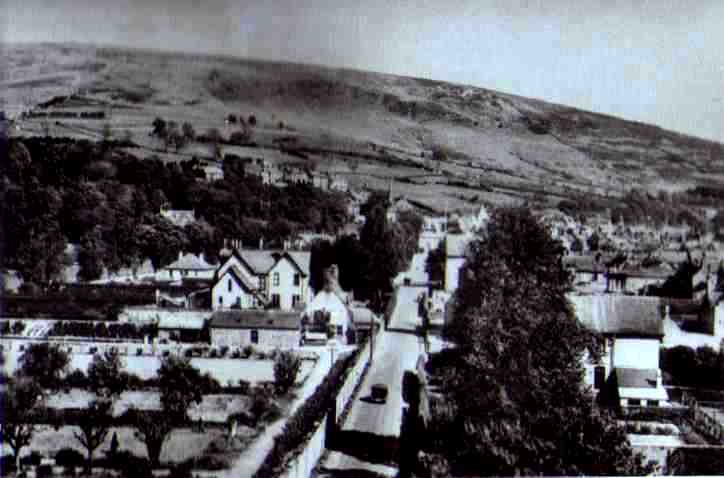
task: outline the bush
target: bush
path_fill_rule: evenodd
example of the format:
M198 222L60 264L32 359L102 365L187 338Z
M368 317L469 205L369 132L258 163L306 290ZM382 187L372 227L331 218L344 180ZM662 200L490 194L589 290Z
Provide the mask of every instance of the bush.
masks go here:
M76 450L72 448L67 447L61 449L57 452L55 456L56 464L59 466L68 467L72 467L83 466L86 460L83 454Z
M240 379L238 383L239 387L239 393L242 395L248 395L251 389L251 385L250 382L246 380Z
M247 358L251 357L254 352L254 347L250 345L246 345L242 350L242 354L243 358Z
M0 470L3 474L7 474L11 473L15 471L16 466L14 458L12 454L7 454L0 456Z
M50 464L47 464L43 465L39 465L36 469L36 478L44 478L53 476L53 468Z
M89 381L83 371L79 369L75 369L69 374L65 377L64 382L64 386L72 388L85 388L89 386Z
M20 462L21 466L36 466L40 465L42 458L41 453L32 450L30 454L20 458Z

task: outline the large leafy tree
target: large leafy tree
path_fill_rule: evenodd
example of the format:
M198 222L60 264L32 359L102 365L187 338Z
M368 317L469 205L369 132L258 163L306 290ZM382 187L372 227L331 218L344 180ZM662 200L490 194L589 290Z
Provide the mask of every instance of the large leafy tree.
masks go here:
M147 411L129 410L134 428L134 435L145 444L148 456L151 463L152 467L158 467L160 463L160 457L165 441L173 430L173 423L164 411L160 413Z
M627 474L641 471L623 432L607 412L596 409L583 383L582 356L586 348L596 354L596 338L581 326L575 317L565 295L572 280L562 264L563 247L526 208L502 208L494 212L488 227L472 245L468 259L461 272L461 284L454 298L454 312L444 333L457 344L457 367L446 369L445 384L452 413L439 420L438 446L451 464L453 474L500 475L527 474L562 475L587 474Z
M204 391L201 385L203 377L199 370L192 366L188 358L171 355L163 359L158 374L158 381L161 394L161 403L164 411L173 422L184 423L188 419L187 410L192 402L198 403L202 400Z
M19 467L19 456L22 449L29 445L36 428L33 422L32 414L43 401L43 391L33 379L24 377L14 377L7 382L4 390L0 394L0 415L2 419L0 423L0 442L7 443L12 450L16 466Z
M112 402L109 400L94 400L89 405L79 416L78 431L74 432L75 437L86 450L87 454L87 463L86 467L89 474L92 468L93 456L94 451L104 442L112 425Z
M113 350L109 350L102 354L98 353L95 354L88 368L87 375L92 389L100 398L115 398L121 395L128 387L128 377L124 370L124 365L123 360L118 352Z
M61 350L57 345L53 345L46 343L35 343L29 345L19 360L19 365L18 374L23 377L32 378L41 388L53 390L58 388L60 381L68 366L70 360L67 353Z

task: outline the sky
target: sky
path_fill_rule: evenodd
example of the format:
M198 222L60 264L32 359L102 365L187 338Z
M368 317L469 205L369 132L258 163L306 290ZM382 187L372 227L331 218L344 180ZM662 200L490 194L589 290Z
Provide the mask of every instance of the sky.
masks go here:
M724 142L724 2L720 0L443 0L366 0L363 5L351 0L0 0L0 42L75 42L163 49L338 66L475 85L655 124L681 132Z

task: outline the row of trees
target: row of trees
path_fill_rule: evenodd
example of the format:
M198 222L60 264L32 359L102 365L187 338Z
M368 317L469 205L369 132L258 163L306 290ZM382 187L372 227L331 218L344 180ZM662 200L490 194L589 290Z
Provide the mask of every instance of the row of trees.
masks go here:
M460 275L460 286L454 295L453 312L444 331L446 338L456 343L445 366L438 370L446 394L443 405L433 417L428 450L435 459L437 472L442 475L570 475L637 474L643 471L622 430L609 413L596 407L583 384L582 355L586 349L595 356L599 353L596 338L577 321L566 296L572 279L562 265L563 247L526 208L502 208L493 212L488 228L477 237Z
M56 390L69 363L69 356L56 347L45 344L32 344L20 358L19 367L14 376L8 379L0 401L3 413L2 441L8 444L13 451L17 467L20 451L29 444L36 430L35 417L42 407L48 394ZM187 409L193 401L200 401L205 391L201 384L210 382L209 378L204 376L185 359L170 356L164 359L158 373L158 381L162 408L161 412L131 411L130 416L138 438L145 443L151 462L157 466L163 444L173 428L187 422ZM96 397L78 417L78 431L74 432L76 439L87 450L87 465L90 470L94 452L105 440L115 420L112 415L113 403L129 385L122 358L115 352L94 355L87 373L89 384Z

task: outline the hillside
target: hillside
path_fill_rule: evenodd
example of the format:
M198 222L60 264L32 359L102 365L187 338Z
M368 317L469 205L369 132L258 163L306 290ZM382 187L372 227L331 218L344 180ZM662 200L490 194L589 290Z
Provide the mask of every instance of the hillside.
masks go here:
M5 68L0 79L0 107L11 114L60 96L75 94L73 100L58 99L50 109L96 108L107 112L106 120L65 120L49 125L38 119L24 120L18 135L46 134L98 138L107 122L114 137L124 135L140 145L154 147L148 134L155 116L192 124L199 133L215 127L228 137L237 126L224 124L227 113L258 118L252 137L262 156L285 138L287 148L301 152L321 170L331 170L347 176L354 187L387 188L392 180L392 190L435 208L463 208L524 198L546 203L579 198L581 193L610 205L633 187L651 193L681 190L695 186L724 187L724 151L721 144L694 138L648 125L475 87L375 73L228 58L66 45L5 46L1 54ZM190 144L179 156L206 155L205 145ZM174 160L174 152L162 156Z

